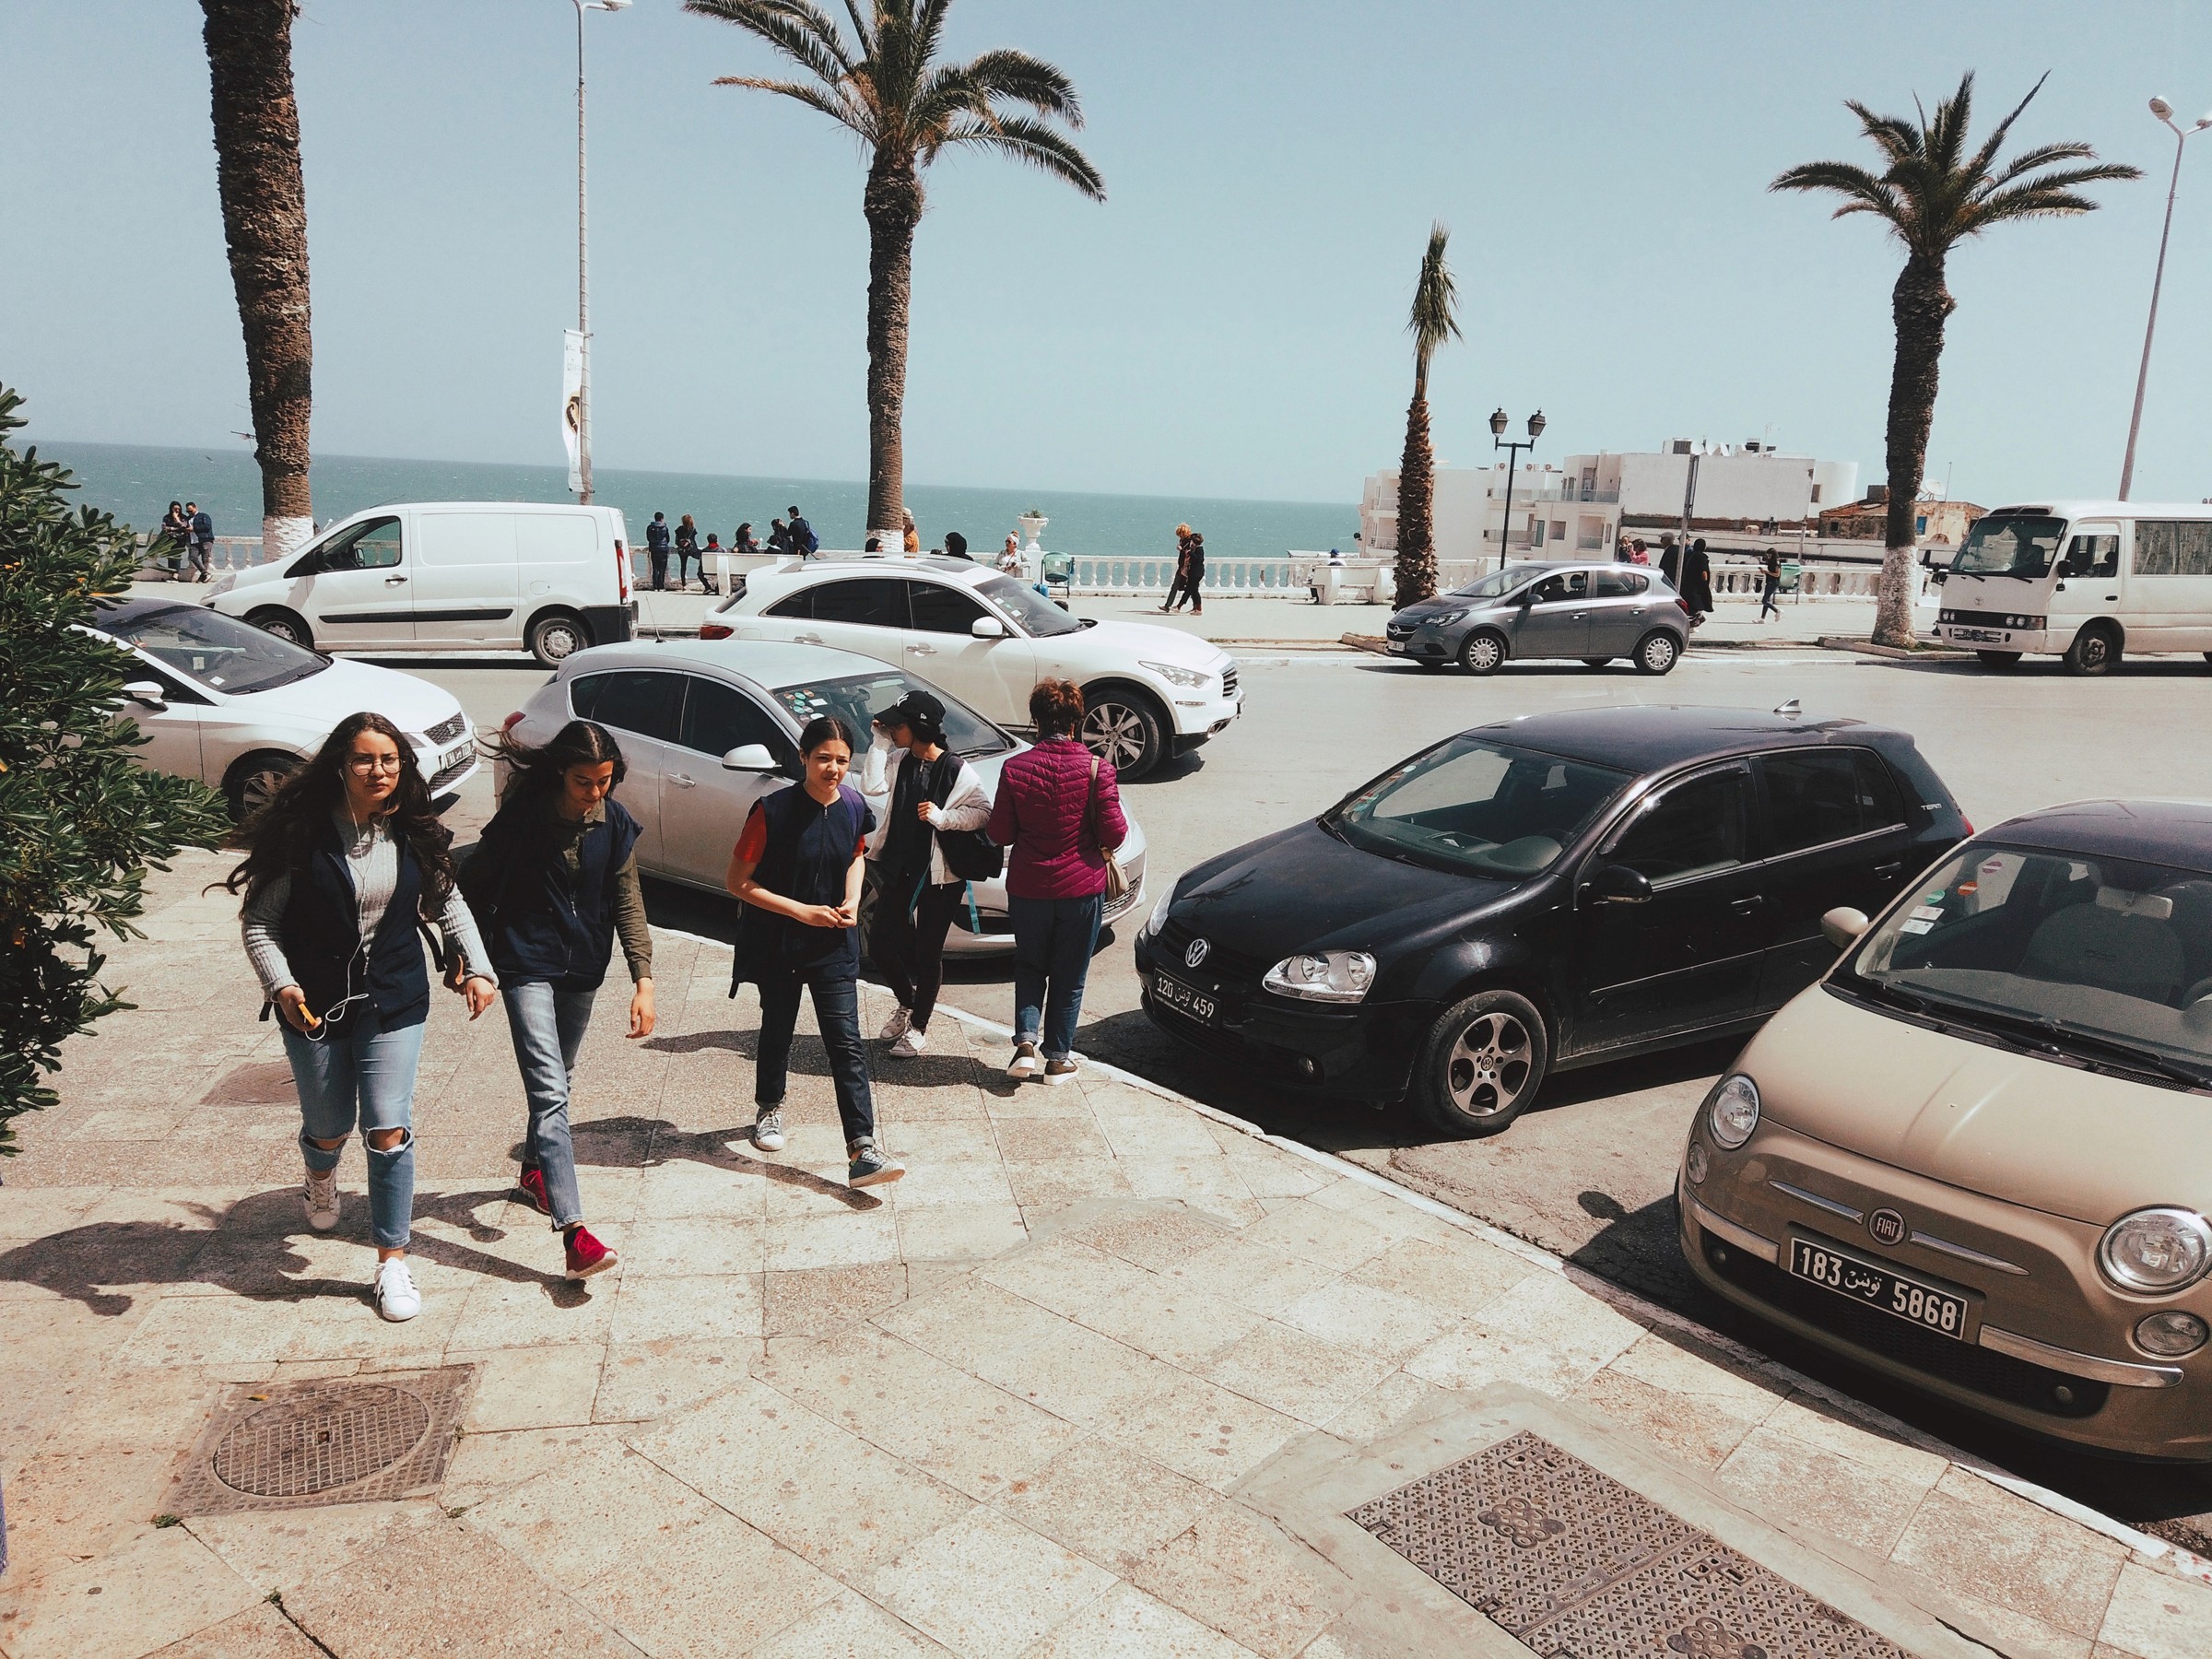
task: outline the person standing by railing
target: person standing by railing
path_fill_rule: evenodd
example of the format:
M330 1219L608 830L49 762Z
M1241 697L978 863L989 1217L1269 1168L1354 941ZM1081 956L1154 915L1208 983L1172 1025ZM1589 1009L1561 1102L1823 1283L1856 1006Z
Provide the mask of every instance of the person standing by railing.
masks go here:
M190 520L180 502L172 500L161 522L161 533L171 543L163 561L171 576L181 579L190 531Z
M1763 624L1771 611L1779 621L1778 594L1781 587L1782 569L1780 555L1776 548L1770 547L1765 551L1762 566L1761 608L1758 620Z
M688 591L688 571L691 564L700 563L703 582L704 567L700 557L699 533L692 514L685 513L675 532L675 549L677 564L677 592L681 593Z
M650 572L650 584L655 592L665 590L670 543L670 530L665 521L664 512L656 511L647 527L647 541Z
M189 518L189 532L187 541L187 553L194 582L205 582L210 579L210 552L215 535L211 516L194 503L187 502L186 509Z

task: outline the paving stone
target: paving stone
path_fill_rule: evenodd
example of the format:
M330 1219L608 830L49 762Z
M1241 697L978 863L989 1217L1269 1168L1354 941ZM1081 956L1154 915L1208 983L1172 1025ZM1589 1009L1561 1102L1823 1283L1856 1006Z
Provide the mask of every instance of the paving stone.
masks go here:
M1096 1426L1101 1432L1194 1480L1223 1492L1307 1428L1297 1419L1205 1379L1175 1371L1154 1392L1101 1414Z
M651 1420L685 1408L741 1383L762 1354L763 1344L751 1338L707 1337L668 1337L650 1341L608 1344L591 1415L596 1423L621 1423Z
M919 1542L876 1572L868 1593L915 1627L956 1652L980 1659L1012 1659L1112 1588L1114 1577L1062 1547L988 1509L979 1508Z
M1185 1612L1199 1623L1270 1659L1288 1659L1334 1618L1336 1610L1324 1588L1295 1564L1290 1552L1266 1524L1236 1505L1223 1504L1205 1512L1191 1528L1157 1547L1130 1574L1133 1583Z
M614 1427L565 1428L488 1434L465 1434L457 1442L438 1497L448 1509L472 1507L524 1483L546 1470L583 1460L594 1451L619 1448L618 1429Z
M1207 1377L1224 1387L1315 1428L1322 1426L1394 1368L1390 1359L1333 1343L1269 1320L1232 1344L1205 1370Z
M1253 1651L1204 1626L1181 1612L1130 1584L1123 1584L1063 1624L1038 1652L1038 1659L1248 1659Z
M1886 1558L1935 1482L1933 1474L1924 1480L1887 1470L1796 1438L1771 1419L1751 1431L1720 1466L1722 1486L1748 1507L1775 1514L1805 1518L1852 1545Z
M593 1406L599 1388L606 1351L596 1343L488 1350L481 1353L450 1347L445 1356L447 1364L473 1363L478 1367L465 1421L467 1432L489 1432L587 1424L593 1420Z
M777 1547L768 1537L728 1514L712 1513L695 1526L651 1540L577 1593L577 1600L648 1653L687 1659L691 1655L740 1655L836 1594L837 1584L806 1561Z
M553 1466L468 1512L471 1525L496 1536L503 1547L548 1581L574 1588L619 1565L633 1551L698 1524L713 1507L694 1489L665 1473L650 1460L619 1449L603 1449Z
M977 1262L990 1260L1029 1243L1030 1235L1019 1206L1011 1199L911 1207L901 1202L896 1207L899 1247L901 1258L908 1262Z
M72 1562L36 1577L25 1577L22 1566L11 1565L6 1586L0 1588L0 1648L13 1659L134 1659L225 1621L261 1600L262 1595L182 1527L145 1531L94 1559Z
M264 1602L155 1652L148 1659L323 1659L324 1653L273 1606Z
M1124 1577L1152 1548L1190 1526L1201 1512L1218 1500L1211 1490L1124 1445L1089 1437L1066 1449L1029 1479L1015 1482L996 1501L1014 1519Z
M753 1659L937 1659L947 1651L854 1591L842 1590L753 1651Z
M2200 1659L2212 1650L2212 1587L2154 1569L2133 1559L2124 1565L2098 1634L2100 1642L2140 1659Z
M336 1566L390 1548L398 1538L419 1528L441 1524L445 1510L433 1499L413 1499L264 1513L246 1512L189 1519L183 1524L242 1580L259 1593L295 1594L311 1581Z
M612 1314L599 1328L606 1339L618 1343L641 1343L679 1337L703 1337L724 1343L759 1338L763 1332L762 1276L750 1272L726 1275L624 1277L618 1288L609 1286L601 1297Z
M770 1336L798 1335L827 1335L865 1320L906 1299L909 1279L907 1266L901 1263L853 1266L807 1268L767 1273L764 1281L765 1334Z

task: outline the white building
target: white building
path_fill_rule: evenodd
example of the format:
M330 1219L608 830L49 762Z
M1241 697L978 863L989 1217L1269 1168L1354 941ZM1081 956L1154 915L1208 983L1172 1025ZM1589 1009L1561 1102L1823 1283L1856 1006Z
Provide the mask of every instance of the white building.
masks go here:
M1623 531L1662 531L1680 523L1692 462L1698 468L1691 524L1699 529L1811 526L1822 509L1855 499L1858 464L1786 454L1766 444L1714 445L1671 439L1658 451L1569 455L1557 464L1524 461L1512 480L1511 526L1506 526L1506 465L1477 469L1438 467L1434 473L1432 544L1442 561L1496 557L1502 538L1509 552L1547 550L1559 556L1608 551ZM1360 544L1371 554L1396 550L1398 472L1394 469L1370 476L1362 491Z

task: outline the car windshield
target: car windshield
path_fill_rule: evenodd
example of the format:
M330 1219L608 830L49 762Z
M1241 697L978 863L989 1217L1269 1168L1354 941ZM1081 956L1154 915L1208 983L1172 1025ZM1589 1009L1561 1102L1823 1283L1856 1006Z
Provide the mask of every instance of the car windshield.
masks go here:
M1448 596L1456 599L1487 599L1502 597L1528 581L1543 573L1549 567L1539 564L1524 563L1506 566L1465 587L1452 591Z
M1006 575L994 575L979 583L977 591L1008 615L1031 637L1042 638L1077 632L1084 624L1030 586Z
M888 667L878 672L778 688L771 693L802 727L819 715L842 717L864 747L870 741L871 716L897 702L911 690L925 690L944 703L947 746L961 757L972 759L1006 753L1015 747L1013 738L939 689Z
M1323 824L1353 847L1437 868L1508 880L1523 880L1547 869L1601 811L1629 785L1630 773L1517 748L1464 735L1413 758L1324 816Z
M2056 517L1990 514L1977 521L1949 568L1958 574L2040 578L2047 575L2062 542L2066 521Z
M255 693L304 679L329 667L329 660L245 622L202 606L175 605L126 612L102 610L95 616L95 626L112 637L136 646L179 674L205 687L230 695Z
M1835 984L1959 1023L2096 1062L2136 1056L2152 1069L2173 1068L2197 1079L2212 1077L2212 874L2174 866L1977 842L1956 853L1876 928L1836 971Z

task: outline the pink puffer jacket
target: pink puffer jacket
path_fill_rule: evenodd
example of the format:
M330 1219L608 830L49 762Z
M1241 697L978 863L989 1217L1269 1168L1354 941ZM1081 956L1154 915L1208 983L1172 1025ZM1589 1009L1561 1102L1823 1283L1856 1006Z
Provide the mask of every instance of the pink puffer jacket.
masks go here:
M1011 897L1032 899L1083 898L1101 892L1106 883L1104 856L1086 820L1090 790L1091 754L1077 739L1060 737L1047 739L1004 764L987 831L991 840L1011 850L1006 888ZM1128 834L1112 766L1100 761L1097 779L1097 835L1109 847L1118 846Z

